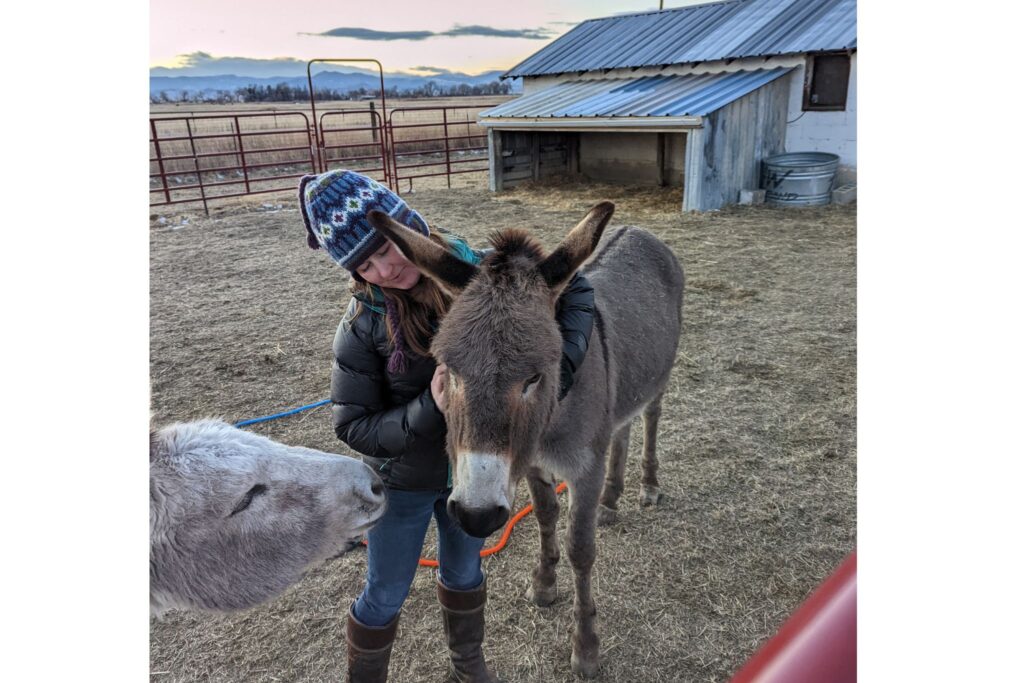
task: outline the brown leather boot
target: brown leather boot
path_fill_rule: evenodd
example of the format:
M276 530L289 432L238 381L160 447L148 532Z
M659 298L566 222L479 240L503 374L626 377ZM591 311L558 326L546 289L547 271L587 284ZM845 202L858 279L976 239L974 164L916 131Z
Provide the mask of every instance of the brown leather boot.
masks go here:
M451 664L451 672L449 680L455 683L501 683L486 665L482 651L482 644L484 637L484 609L486 601L486 576L479 587L466 591L453 590L445 587L437 576L437 590L442 613L444 628L450 650Z
M350 608L346 626L346 639L348 646L348 663L346 680L350 683L385 683L387 678L390 656L397 629L399 617L397 616L387 625L377 628L370 627L358 621Z

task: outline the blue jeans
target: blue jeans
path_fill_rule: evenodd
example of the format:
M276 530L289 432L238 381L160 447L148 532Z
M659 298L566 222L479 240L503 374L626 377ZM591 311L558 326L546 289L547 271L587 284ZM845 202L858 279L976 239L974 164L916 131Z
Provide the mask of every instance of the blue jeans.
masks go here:
M483 580L480 553L485 540L469 536L450 520L445 507L452 489L437 491L401 491L388 489L388 510L368 535L368 568L366 585L353 607L354 616L366 626L379 627L387 624L398 615L412 585L431 515L436 518L438 530L438 556L440 581L449 589L468 590L478 587Z

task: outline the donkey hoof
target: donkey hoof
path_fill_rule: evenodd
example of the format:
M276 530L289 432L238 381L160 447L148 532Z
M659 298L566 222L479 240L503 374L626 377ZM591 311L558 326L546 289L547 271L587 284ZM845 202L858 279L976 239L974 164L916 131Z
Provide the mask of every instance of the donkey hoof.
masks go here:
M647 486L643 486L641 492L641 498L640 503L641 507L650 507L658 504L662 497L659 491L658 487Z
M534 585L528 591L528 599L536 605L540 607L547 607L553 604L557 597L557 584L542 587Z
M597 517L597 522L598 526L609 526L613 524L617 521L617 510L608 507L602 504L600 504L598 508Z
M584 678L590 679L596 677L599 667L599 659L596 655L592 657L586 657L579 655L573 650L571 657L571 670L576 674Z

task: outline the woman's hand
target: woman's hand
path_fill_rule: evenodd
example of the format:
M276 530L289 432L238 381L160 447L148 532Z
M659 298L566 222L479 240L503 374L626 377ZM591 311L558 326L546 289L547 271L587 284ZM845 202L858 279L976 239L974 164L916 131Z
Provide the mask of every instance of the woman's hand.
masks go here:
M432 395L439 410L444 414L446 409L446 400L445 391L447 380L447 367L443 364L439 364L435 370L430 386Z

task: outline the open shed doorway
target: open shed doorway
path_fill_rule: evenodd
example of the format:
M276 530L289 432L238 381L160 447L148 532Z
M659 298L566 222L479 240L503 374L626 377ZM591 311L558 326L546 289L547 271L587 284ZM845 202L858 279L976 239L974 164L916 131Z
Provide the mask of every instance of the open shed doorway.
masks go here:
M685 180L687 132L559 131L495 131L492 135L501 136L497 146L501 157L500 175L492 179L500 183L496 190L509 188L528 180L535 181L554 176L572 176L609 184L673 187L680 187L680 203Z
M685 133L580 132L579 136L580 154L580 173L589 179L618 184L682 187L684 180L685 158Z

